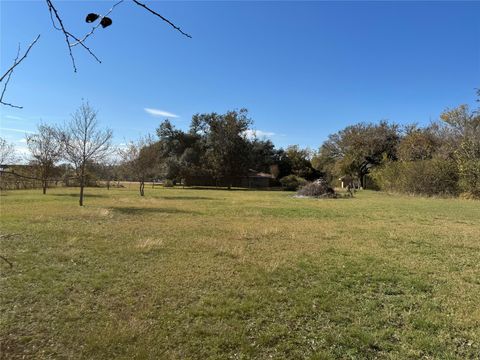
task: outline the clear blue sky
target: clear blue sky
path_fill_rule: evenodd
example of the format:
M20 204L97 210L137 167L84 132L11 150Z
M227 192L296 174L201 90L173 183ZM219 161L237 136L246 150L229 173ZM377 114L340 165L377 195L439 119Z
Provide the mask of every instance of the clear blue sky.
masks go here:
M99 29L87 43L104 62L98 65L81 47L74 49L79 73L73 72L62 34L53 30L44 1L1 1L1 68L3 72L13 59L19 42L25 47L39 32L42 37L27 59L14 74L5 100L25 106L22 110L1 107L1 135L20 146L24 133L10 129L32 131L39 120L50 123L63 122L85 98L99 110L101 123L114 129L116 143L154 131L162 119L145 112L146 107L179 115L173 121L178 127L186 129L193 113L219 111L243 107L248 108L258 130L268 134L277 146L298 144L316 149L329 134L357 121L375 122L385 118L399 123L416 122L423 124L437 118L442 109L464 103L474 104L474 88L480 87L480 2L182 2L144 1L183 28L193 39L186 38L127 0L112 13L113 25L105 30ZM83 19L88 12L104 13L114 3L110 1L55 1L67 27L80 36L92 28Z

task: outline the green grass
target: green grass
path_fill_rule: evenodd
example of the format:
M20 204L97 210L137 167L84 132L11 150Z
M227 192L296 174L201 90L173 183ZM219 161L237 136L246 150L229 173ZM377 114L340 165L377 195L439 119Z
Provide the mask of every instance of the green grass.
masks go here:
M86 207L77 206L76 189L54 189L44 196L38 191L11 191L1 196L1 254L14 263L13 269L1 262L1 358L112 359L374 359L480 359L480 202L462 200L403 197L364 191L352 199L324 200L296 199L286 192L265 192L146 188L146 198L140 198L134 190L87 189Z

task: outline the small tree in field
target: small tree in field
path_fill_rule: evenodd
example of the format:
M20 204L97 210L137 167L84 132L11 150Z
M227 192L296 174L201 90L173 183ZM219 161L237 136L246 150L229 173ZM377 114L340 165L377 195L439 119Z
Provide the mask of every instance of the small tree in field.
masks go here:
M139 190L140 196L144 196L145 180L154 175L158 156L158 153L156 145L151 137L148 136L135 142L131 141L124 149L120 149L119 153L122 160L122 164L127 173L133 178L138 180L139 184Z
M30 135L26 137L28 147L34 160L34 162L40 169L40 173L42 184L43 194L46 194L47 184L55 165L62 157L62 144L55 128L41 123L38 127L38 133Z
M59 131L61 141L64 148L64 158L74 166L80 183L80 188L79 205L83 207L84 188L85 184L86 166L88 162L101 162L109 155L111 146L112 132L110 129L99 129L97 115L97 111L91 107L88 103L83 103L72 116L71 120L63 129Z
M106 161L102 164L101 168L102 172L101 170L103 176L106 181L107 190L111 189L110 188L111 183L116 177L118 161L115 157L110 157L106 159Z

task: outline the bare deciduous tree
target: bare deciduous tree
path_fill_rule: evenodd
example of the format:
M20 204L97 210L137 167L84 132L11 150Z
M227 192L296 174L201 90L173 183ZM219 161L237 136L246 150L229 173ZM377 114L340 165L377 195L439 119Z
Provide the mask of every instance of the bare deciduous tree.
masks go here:
M62 144L55 128L41 123L38 127L38 133L26 136L27 144L33 158L35 164L39 166L42 184L43 194L46 194L46 191L49 179L56 163L62 158Z
M0 137L0 165L8 165L16 161L17 160L15 152L15 148L14 145L8 142L3 138Z
M112 133L111 129L99 129L99 125L97 117L97 111L91 107L88 103L83 103L72 116L71 120L64 128L59 131L61 141L64 148L64 158L74 166L80 183L80 191L79 204L83 207L84 188L85 184L86 166L87 162L100 162L106 158L110 152Z
M119 154L122 160L122 165L126 170L130 174L139 182L139 192L141 196L144 196L144 192L145 182L147 178L153 176L155 171L155 167L157 163L158 152L156 149L153 139L149 136L140 139L136 142L130 141L125 148L119 150Z

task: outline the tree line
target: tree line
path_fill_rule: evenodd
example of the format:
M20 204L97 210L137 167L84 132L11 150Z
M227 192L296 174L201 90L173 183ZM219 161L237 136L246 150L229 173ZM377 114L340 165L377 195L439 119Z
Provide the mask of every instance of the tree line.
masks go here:
M80 188L79 204L83 205L85 186L92 184L91 178L106 180L107 187L113 179L139 182L139 192L142 197L145 192L145 182L160 179L179 183L190 177L209 177L229 188L233 187L234 179L247 175L249 171L272 173L276 180L291 174L310 180L317 178L321 175L311 164L312 151L295 146L291 146L285 149L277 149L270 140L258 138L249 131L253 123L246 109L230 111L224 114L211 113L193 115L189 130L185 131L175 128L169 120L162 122L157 129L155 138L150 135L136 141L132 141L121 147L112 146L112 130L99 128L98 113L87 103L83 103L68 122L61 126L38 124L36 133L25 136L30 155L29 163L23 172L15 169L16 175L40 181L45 195L49 183L61 179L65 185L75 185ZM18 162L13 155L14 148L3 139L0 144L1 164L3 168L2 177L11 172L4 166Z
M34 167L45 194L49 180L58 175L59 163L64 171L63 177L69 179L80 188L79 203L83 205L84 187L95 177L106 181L107 185L113 180L138 181L140 196L145 195L145 182L161 178L173 183L195 178L211 179L217 184L231 188L238 178L247 176L251 171L267 173L286 189L294 190L310 181L322 178L334 187L339 179L346 176L359 186L412 194L462 196L480 198L480 109L470 110L466 104L443 111L439 120L422 127L415 124L401 126L387 121L354 124L333 134L315 151L295 145L277 149L270 140L252 135L253 122L246 109L228 111L224 114L212 113L193 115L188 131L178 129L168 120L163 121L156 130L156 138L150 135L119 148L112 147L112 130L99 128L97 111L85 102L72 116L71 120L62 126L39 125L36 133L26 137L31 156L30 165ZM0 143L1 164L5 165L14 148L2 139Z
M355 124L329 136L312 160L313 166L330 179L343 175L349 175L360 182L363 187L368 180L375 187L382 190L431 196L436 195L464 196L474 198L480 198L480 107L471 111L467 105L461 105L453 109L447 109L440 115L440 119L422 127L415 124L401 126L383 121L377 124ZM477 93L480 101L480 89Z

